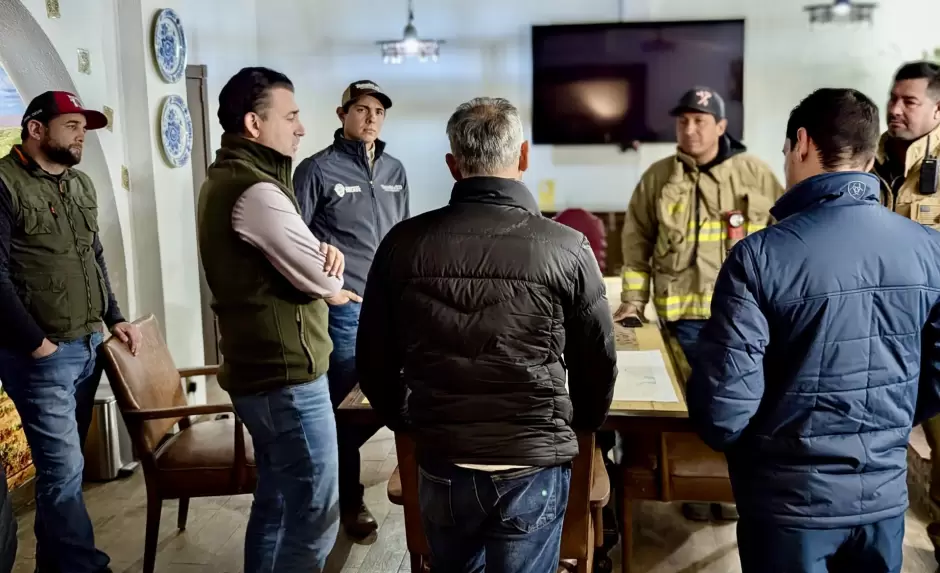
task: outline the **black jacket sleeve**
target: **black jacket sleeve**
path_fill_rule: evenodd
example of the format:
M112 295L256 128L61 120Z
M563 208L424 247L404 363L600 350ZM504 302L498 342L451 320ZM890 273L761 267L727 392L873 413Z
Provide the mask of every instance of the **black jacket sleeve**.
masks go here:
M609 410L617 377L616 354L612 315L606 295L606 289L601 272L586 237L578 254L570 299L564 310L566 341L564 356L568 371L568 389L573 408L572 427L576 430L595 431L603 425Z
M356 351L356 363L360 388L384 424L396 432L407 430L408 424L406 387L402 374L404 350L399 342L398 327L397 302L400 298L402 289L391 274L395 264L392 260L396 233L393 229L385 238L379 246L369 273L360 312Z
M103 253L103 247L97 234L94 239L93 247L97 263L100 267L107 291L108 308L103 318L106 325L109 329L118 323L125 322L112 288L108 273L107 267Z
M11 239L16 222L11 193L0 180L0 314L3 318L4 328L0 330L0 345L28 353L40 347L46 335L29 313L16 291L12 282L9 270Z
M312 226L314 214L316 209L318 189L317 174L318 168L312 159L308 158L300 163L295 171L293 178L293 187L303 220L308 227Z

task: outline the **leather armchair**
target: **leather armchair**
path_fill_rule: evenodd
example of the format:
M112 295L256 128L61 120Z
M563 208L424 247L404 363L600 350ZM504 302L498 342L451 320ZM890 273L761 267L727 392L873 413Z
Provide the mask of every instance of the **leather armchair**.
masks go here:
M150 573L154 571L162 502L167 499L179 499L178 528L185 530L190 498L235 495L254 492L256 471L251 440L230 404L188 405L181 380L193 376L217 374L218 366L176 369L153 314L134 322L141 329L142 341L135 357L121 340L112 337L100 346L99 352L144 472L148 500L143 572ZM230 418L193 422L190 416L230 413ZM170 432L178 424L179 432Z

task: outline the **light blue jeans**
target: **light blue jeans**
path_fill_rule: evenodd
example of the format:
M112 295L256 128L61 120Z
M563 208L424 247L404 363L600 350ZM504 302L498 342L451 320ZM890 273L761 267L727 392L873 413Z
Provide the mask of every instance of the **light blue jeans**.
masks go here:
M232 396L234 408L252 437L258 473L258 482L246 531L245 550L245 573L293 573L303 571L321 572L336 539L339 521L337 439L335 422L326 375L314 381L252 396Z
M37 360L26 354L0 348L0 379L5 390L12 400L20 416L36 470L36 510L35 523L37 571L57 571L73 573L97 573L105 570L110 560L107 555L96 549L92 525L83 500L82 479L84 466L83 443L89 427L95 396L101 377L102 370L95 351L103 340L103 334L96 333L79 339L60 343L53 354Z

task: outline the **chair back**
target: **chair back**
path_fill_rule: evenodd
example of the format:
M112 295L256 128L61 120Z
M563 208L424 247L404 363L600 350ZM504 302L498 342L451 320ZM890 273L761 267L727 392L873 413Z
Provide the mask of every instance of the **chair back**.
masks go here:
M593 483L595 456L595 435L591 433L578 433L579 454L572 462L569 491L569 497L563 525L560 553L561 559L571 559L586 560L594 551L594 529L591 499L591 494Z
M406 544L409 552L414 555L430 556L430 549L424 533L418 498L418 467L416 455L416 445L412 437L406 433L395 433L396 454L398 458L405 519L406 535Z
M142 336L137 355L133 355L125 344L114 336L101 345L100 352L104 360L104 367L112 386L117 403L122 412L177 407L187 405L179 373L161 333L157 319L152 314L134 322L139 327ZM172 418L141 421L131 420L125 415L125 422L133 438L140 457L149 459L166 434L181 418Z
M606 273L607 246L608 248L606 227L602 219L582 208L565 209L554 217L555 221L572 228L584 234L588 240L602 273Z

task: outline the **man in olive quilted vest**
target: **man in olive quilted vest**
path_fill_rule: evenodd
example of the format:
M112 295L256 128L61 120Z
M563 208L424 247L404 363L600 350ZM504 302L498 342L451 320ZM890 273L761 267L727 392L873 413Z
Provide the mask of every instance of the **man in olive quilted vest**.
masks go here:
M81 159L86 130L104 127L108 121L102 113L84 109L74 93L48 91L31 101L22 120L22 143L0 160L0 314L4 322L0 335L0 380L20 414L36 470L36 559L38 572L100 573L108 571L109 557L96 549L91 522L82 498L83 447L102 370L95 351L104 338L103 324L136 352L140 336L138 329L124 320L111 289L99 236L97 198L89 176L73 168Z
M198 234L202 265L213 296L212 307L218 319L223 359L218 383L231 395L234 408L251 435L259 478L245 537L245 571L322 571L339 530L338 460L336 427L327 378L332 347L327 328L327 302L334 302L343 286L344 256L335 248L317 240L302 219L291 180L293 158L304 132L290 79L278 72L258 66L239 70L220 91L218 116L225 133L200 193L198 209Z

